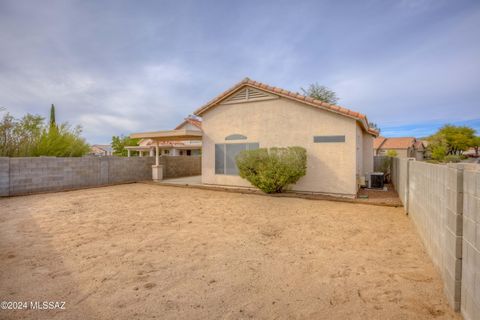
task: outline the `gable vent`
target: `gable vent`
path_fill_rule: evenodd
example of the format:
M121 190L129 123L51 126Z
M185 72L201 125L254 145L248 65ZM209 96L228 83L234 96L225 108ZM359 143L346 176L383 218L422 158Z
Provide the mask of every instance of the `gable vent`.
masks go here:
M247 98L247 90L246 88L241 90L229 98L227 101L237 101L246 100Z
M236 93L227 99L223 102L221 102L225 104L232 103L236 103L252 101L259 100L264 100L277 98L277 96L268 93L263 91L254 89L249 87L246 87Z

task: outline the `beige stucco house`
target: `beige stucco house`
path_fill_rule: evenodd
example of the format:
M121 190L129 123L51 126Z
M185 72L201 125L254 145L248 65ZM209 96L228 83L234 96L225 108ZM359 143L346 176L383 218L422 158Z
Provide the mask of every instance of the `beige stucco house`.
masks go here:
M300 146L307 149L307 174L290 188L296 191L330 194L352 197L356 195L360 182L366 174L373 171L373 141L378 133L369 127L366 116L338 106L328 104L302 95L254 81L247 78L223 93L196 111L195 115L202 117L202 183L212 185L240 186L249 187L250 183L239 176L235 163L235 157L240 151L262 147L277 147Z
M97 145L92 145L90 149L89 155L96 156L112 156L113 152L111 145L101 145L95 144Z
M389 150L394 150L397 154L398 157L405 158L414 158L419 161L424 160L425 156L426 147L422 141L417 139L413 137L400 137L388 138L380 136L374 140L373 149L374 147L374 154L380 156L386 155Z

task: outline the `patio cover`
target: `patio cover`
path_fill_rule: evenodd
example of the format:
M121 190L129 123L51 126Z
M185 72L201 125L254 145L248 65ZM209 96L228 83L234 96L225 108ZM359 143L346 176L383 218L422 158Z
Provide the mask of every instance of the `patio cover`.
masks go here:
M130 135L131 138L150 139L160 142L161 141L174 141L197 140L202 140L202 132L197 130L178 129L176 130L169 130L150 132L138 133L134 133Z
M153 166L154 170L153 174L154 180L158 177L158 173L154 173L159 167L159 146L160 142L165 141L175 141L198 140L202 140L202 131L194 130L180 129L175 130L168 130L152 132L136 133L131 134L129 138L150 139L156 142L155 149L155 166Z

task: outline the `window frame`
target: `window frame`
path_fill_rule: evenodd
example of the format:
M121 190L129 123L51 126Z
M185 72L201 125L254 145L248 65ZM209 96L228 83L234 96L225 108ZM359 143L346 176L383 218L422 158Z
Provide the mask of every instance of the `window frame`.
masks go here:
M237 173L228 172L227 165L227 145L245 145L245 149L240 151L250 150L254 150L260 148L260 144L257 142L244 142L232 143L228 143L222 142L224 143L214 143L214 158L215 162L214 167L214 174L217 175L235 176L239 176L238 171L236 167ZM219 159L217 156L217 150L221 149L223 153L223 158L221 162L223 165L223 170L218 170L217 164Z

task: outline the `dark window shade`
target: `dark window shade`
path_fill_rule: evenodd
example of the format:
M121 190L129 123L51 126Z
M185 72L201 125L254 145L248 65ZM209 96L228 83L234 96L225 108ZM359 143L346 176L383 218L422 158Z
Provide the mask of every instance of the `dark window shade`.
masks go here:
M238 175L238 169L236 165L236 161L235 159L238 154L242 151L246 150L246 144L226 144L226 171L225 169L226 174L233 175Z
M218 174L225 174L225 144L215 144L215 173Z
M341 142L345 142L345 136L343 135L338 135L336 136L314 136L313 139L314 143L330 143Z
M238 175L238 169L236 165L236 157L241 151L259 149L259 143L247 143L235 144L215 144L215 173L219 174Z

